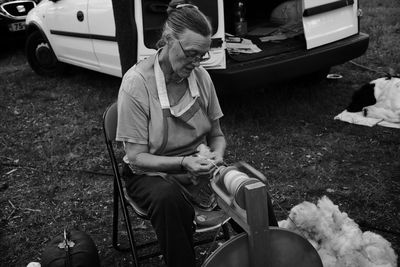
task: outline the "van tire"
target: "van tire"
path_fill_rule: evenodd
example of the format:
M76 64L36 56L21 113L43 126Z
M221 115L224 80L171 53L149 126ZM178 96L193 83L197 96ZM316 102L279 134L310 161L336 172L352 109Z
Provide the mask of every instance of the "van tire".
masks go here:
M28 34L25 45L25 52L28 62L31 67L38 75L47 76L54 76L58 73L63 69L63 64L58 61L49 43L40 31L36 30Z

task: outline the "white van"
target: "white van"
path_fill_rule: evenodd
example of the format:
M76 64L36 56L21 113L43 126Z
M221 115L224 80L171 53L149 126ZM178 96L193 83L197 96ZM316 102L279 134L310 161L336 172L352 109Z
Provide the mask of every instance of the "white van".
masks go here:
M222 0L192 0L211 20L214 32L210 59L203 63L212 76L217 88L224 88L246 86L246 88L261 86L266 83L280 81L314 73L327 72L331 66L344 63L365 53L369 42L369 35L359 32L359 21L361 13L357 0L272 0L268 1L252 0L245 0L246 10L247 34L239 37L235 36L234 17L236 1ZM121 67L120 51L126 51L129 44L131 64L154 53L156 42L160 36L163 23L167 15L165 10L170 0L131 0L128 10L116 6L128 1L110 0L42 0L28 15L26 20L27 30L26 53L28 61L33 70L39 74L53 74L59 69L60 63L66 63L121 77L125 67ZM257 48L256 53L241 52L234 49L239 45L247 46L249 42ZM122 44L123 36L131 42ZM125 21L132 22L125 27L114 25L124 25ZM126 65L126 57L121 61Z

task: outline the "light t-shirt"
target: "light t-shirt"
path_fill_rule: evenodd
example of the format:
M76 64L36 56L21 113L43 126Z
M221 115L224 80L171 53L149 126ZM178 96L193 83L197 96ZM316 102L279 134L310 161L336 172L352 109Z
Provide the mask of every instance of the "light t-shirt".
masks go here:
M116 140L120 141L146 145L149 145L149 152L153 154L159 148L154 145L160 142L157 140L162 140L164 128L163 125L163 114L158 97L154 73L142 73L141 69L135 65L124 75L118 97L118 120ZM202 104L210 121L217 120L223 116L218 100L213 83L207 71L202 67L197 67L193 71L199 91ZM184 97L182 97L182 101L187 101L190 94L186 93ZM153 57L148 60L153 60Z

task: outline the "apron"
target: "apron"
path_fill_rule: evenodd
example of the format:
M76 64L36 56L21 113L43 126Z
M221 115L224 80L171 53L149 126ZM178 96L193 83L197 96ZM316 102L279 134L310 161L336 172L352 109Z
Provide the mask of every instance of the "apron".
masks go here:
M158 52L155 57L154 68L157 90L158 95L162 110L163 118L163 131L161 144L156 150L154 154L159 155L172 156L189 155L195 153L197 147L201 144L206 144L206 138L207 134L211 129L211 123L205 111L205 107L202 104L195 76L192 72L188 78L189 89L191 98L188 104L177 111L170 107L164 75L159 64L158 56ZM188 96L184 96L180 101L184 98Z
M157 90L158 95L162 110L163 118L163 132L161 146L156 150L155 154L162 155L188 155L196 153L197 147L201 144L206 144L206 135L211 129L211 123L200 100L199 90L193 73L188 77L188 81L190 94L190 101L185 106L181 106L179 110L174 110L170 105L168 97L164 75L160 67L157 53L155 59L154 67ZM209 185L208 179L200 179L200 184L194 185L182 185L174 178L174 174L170 174L164 178L177 184L186 198L193 204L205 210L212 210L217 205L215 197ZM180 101L187 96L185 94ZM188 173L183 175L192 175Z

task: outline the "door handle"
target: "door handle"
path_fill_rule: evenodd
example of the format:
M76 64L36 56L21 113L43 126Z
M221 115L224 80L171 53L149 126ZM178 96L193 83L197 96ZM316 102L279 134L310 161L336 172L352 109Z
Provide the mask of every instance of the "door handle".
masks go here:
M82 11L78 11L77 14L77 18L79 22L80 20L80 22L84 20L84 13Z

